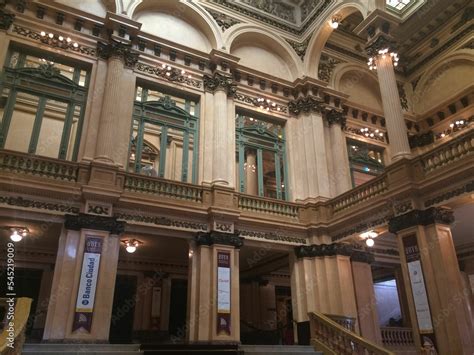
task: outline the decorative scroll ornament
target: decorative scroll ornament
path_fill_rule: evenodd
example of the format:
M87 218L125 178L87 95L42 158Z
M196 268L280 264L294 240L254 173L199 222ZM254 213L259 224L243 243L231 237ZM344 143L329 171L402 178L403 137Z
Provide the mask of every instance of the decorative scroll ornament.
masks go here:
M65 225L66 229L74 230L87 229L97 230L108 231L113 234L120 234L124 232L125 228L126 222L122 221L117 221L117 218L113 217L100 216L96 215L92 215L83 213L79 213L78 215L65 215Z
M294 115L298 115L302 112L306 113L313 112L321 112L323 108L323 103L321 98L314 96L310 95L305 97L301 97L288 103L289 112Z
M237 89L237 85L233 81L232 77L221 74L217 72L213 76L205 75L203 76L204 82L204 89L207 91L214 92L219 89L225 91L229 97L233 97L235 94Z
M331 111L326 112L325 116L327 121L329 125L335 124L339 124L342 128L344 128L346 124L346 116L344 112L333 109L329 110Z
M214 244L217 244L233 246L239 248L243 246L243 240L245 239L239 237L236 233L232 234L214 231L206 233L198 233L195 239L198 245L205 245L210 246Z
M424 226L437 223L442 224L446 224L448 225L454 222L454 214L452 210L448 208L438 207L432 207L425 210L413 210L405 214L392 218L389 222L389 231L392 233L396 233L404 229L410 228L418 225L422 225Z
M184 75L181 71L175 68L168 69L166 66L156 67L140 63L139 62L136 66L136 70L149 74L155 75L161 78L163 78L169 81L183 84L199 88L201 87L201 81L192 78L188 75Z
M319 66L318 69L318 77L319 79L324 81L329 82L330 79L332 75L334 69L337 65L341 63L341 61L337 59L328 56L324 54L321 55Z
M239 21L225 14L214 11L207 9L208 13L209 12L223 32L234 25L237 24L241 23L241 21Z
M139 54L133 51L130 45L125 44L111 39L109 43L97 42L97 54L100 58L104 59L108 59L112 57L117 57L123 60L125 66L129 68L133 68L138 60Z
M351 256L353 252L353 248L350 244L340 243L334 243L332 244L310 245L306 246L306 245L296 247L295 250L296 255L298 258L307 257L314 257L333 256L338 255Z
M303 60L306 53L310 38L308 37L306 40L300 43L301 42L298 42L290 40L287 39L287 41L292 47L300 58Z

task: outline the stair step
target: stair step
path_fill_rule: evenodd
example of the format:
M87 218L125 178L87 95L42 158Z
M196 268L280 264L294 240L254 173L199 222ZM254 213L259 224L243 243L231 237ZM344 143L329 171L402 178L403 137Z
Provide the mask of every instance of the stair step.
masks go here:
M25 344L23 348L22 354L29 355L48 355L46 354L56 355L60 354L65 355L88 354L93 355L111 355L115 354L122 355L135 355L144 354L139 350L140 344Z
M242 345L239 349L243 350L245 355L263 355L261 354L270 355L288 355L311 354L317 354L321 355L324 353L315 351L313 347L309 346L293 345Z

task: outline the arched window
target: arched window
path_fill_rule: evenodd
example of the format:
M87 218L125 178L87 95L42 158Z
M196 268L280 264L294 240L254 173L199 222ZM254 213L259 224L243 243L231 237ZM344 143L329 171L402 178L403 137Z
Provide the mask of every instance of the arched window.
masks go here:
M236 139L239 188L241 192L266 197L281 199L285 200L289 198L287 191L287 176L284 129L282 125L249 115L245 114L236 114Z
M48 54L48 60L38 54L32 54L26 51L13 49L9 54L1 79L0 122L0 148L7 149L61 159L76 160L85 109L89 76L85 69L60 58Z
M138 85L134 107L129 160L129 169L137 173L190 183L197 183L198 134L198 120L199 104L195 101L175 96L169 96L160 91L139 86Z

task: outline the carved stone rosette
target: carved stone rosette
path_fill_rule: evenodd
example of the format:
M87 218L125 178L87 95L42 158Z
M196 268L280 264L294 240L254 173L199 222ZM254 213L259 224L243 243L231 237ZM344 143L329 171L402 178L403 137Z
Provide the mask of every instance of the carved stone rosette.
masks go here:
M139 54L133 51L130 45L129 45L112 40L108 43L98 42L97 45L97 54L100 58L104 59L108 59L112 57L117 57L121 59L127 68L133 68L138 60Z
M216 72L213 76L205 75L203 77L204 90L214 93L216 90L224 90L230 98L235 95L237 89L237 85L233 81L232 77L220 74L221 73Z
M440 207L432 207L425 210L413 210L405 214L392 218L389 222L389 231L392 233L396 233L402 230L413 227L419 225L425 226L436 223L441 224L446 224L448 225L454 222L454 215L452 210L448 208Z
M335 243L331 244L312 245L304 246L306 245L296 247L295 250L296 255L298 258L309 257L319 257L341 255L350 256L354 253L353 248L351 245L343 243Z
M126 223L125 221L119 221L114 217L110 217L94 215L84 213L80 213L77 215L71 215L69 214L65 215L65 225L66 229L73 230L89 229L107 231L113 234L120 234L124 232Z
M326 112L325 117L329 125L335 124L339 124L342 128L344 128L346 124L346 117L344 113L344 112L333 109L330 109L332 110Z
M215 244L228 245L237 248L243 247L244 239L239 237L237 233L231 234L222 232L212 231L207 233L198 233L195 238L197 245L203 245L210 246Z
M370 42L369 43L365 48L365 49L367 53L370 57L379 55L379 50L382 50L388 48L390 53L396 51L396 43L390 36L383 34L379 34L377 38L374 40Z
M318 97L312 96L310 95L305 97L301 97L288 103L288 108L290 113L294 115L298 115L303 112L305 113L316 112L321 112L323 109L323 105L322 100Z

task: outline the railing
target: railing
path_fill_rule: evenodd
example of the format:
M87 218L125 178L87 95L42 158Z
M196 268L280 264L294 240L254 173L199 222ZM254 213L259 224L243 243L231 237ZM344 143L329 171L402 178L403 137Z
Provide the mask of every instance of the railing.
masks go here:
M459 160L465 156L474 153L474 130L470 129L467 133L453 139L445 144L439 146L433 150L421 156L421 159L425 173L430 173L444 166Z
M331 205L334 213L340 212L346 209L354 206L370 199L374 197L387 191L388 187L387 178L386 173L365 183L345 193L340 196L335 198L331 201Z
M352 317L341 316L337 315L326 314L324 315L340 325L346 329L350 331L355 332L355 328L356 318Z
M13 330L10 331L8 324L6 326L2 331L0 335L0 355L18 355L22 353L22 349L25 338L25 334L27 322L29 316L32 300L33 299L27 298L17 298L15 303L14 320L14 325ZM10 332L14 337L13 348L8 346L9 342ZM0 303L5 303L7 299L1 299Z
M31 155L5 150L0 150L0 169L1 171L31 175L66 181L77 181L78 173L78 166L76 163L66 161Z
M323 314L311 312L309 313L311 333L311 341L316 350L323 351L325 355L349 355L360 354L369 355L373 354L378 355L394 355L394 353L383 348L369 341L346 329Z
M382 339L383 344L388 347L414 347L415 345L413 336L413 332L411 328L395 327L381 327L381 331Z
M263 213L278 216L282 216L292 218L298 218L299 211L299 207L297 204L288 202L268 199L255 196L244 195L240 195L238 201L238 205L241 210L245 211Z
M126 176L124 188L127 191L144 193L158 196L171 198L179 200L197 202L202 202L202 187L194 185L152 177L143 176L135 174L130 174Z

